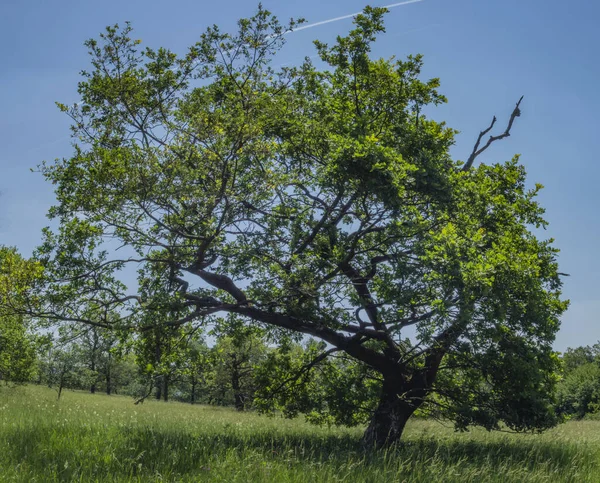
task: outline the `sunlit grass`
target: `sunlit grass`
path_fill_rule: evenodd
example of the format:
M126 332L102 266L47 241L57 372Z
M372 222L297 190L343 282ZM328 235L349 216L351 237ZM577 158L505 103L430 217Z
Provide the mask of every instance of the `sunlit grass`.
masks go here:
M475 430L468 433L455 433L451 428L429 421L414 421L409 424L404 443L395 449L377 452L364 452L359 445L361 429L320 428L309 425L299 419L294 421L237 413L228 409L149 401L136 407L128 397L93 395L68 391L56 402L56 392L43 387L0 388L0 480L29 482L66 481L183 481L238 482L266 481L281 482L370 482L415 481L432 482L543 481L600 482L600 421L571 422L541 435L516 435Z

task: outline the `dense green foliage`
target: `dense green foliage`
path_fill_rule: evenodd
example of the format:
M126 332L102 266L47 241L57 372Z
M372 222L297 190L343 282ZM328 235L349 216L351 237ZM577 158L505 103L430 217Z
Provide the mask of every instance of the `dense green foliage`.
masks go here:
M593 346L578 347L574 349L570 348L562 355L562 379L558 385L557 398L557 411L561 414L572 417L581 418L587 415L594 415L600 411L600 343Z
M26 382L33 376L35 358L36 340L29 319L24 315L28 309L25 294L41 273L40 267L37 263L23 259L14 248L0 246L0 380L15 382ZM29 301L33 303L34 299L30 297Z
M565 375L564 379L558 387L558 411L563 414L575 416L581 418L588 414L596 413L600 408L600 366L596 363L591 362L577 367Z
M271 407L314 415L314 420L356 425L371 418L365 437L366 444L384 444L398 439L414 411L429 409L456 422L460 429L476 423L492 430L504 424L515 430L547 429L557 422L552 399L558 360L551 346L566 304L561 298L555 247L533 235L532 228L544 227L543 210L535 200L540 187L527 188L525 170L516 160L487 166L455 161L448 155L455 131L423 115L424 110L445 102L437 79L421 80L422 57L416 55L403 61L370 58L372 45L383 26L384 8L366 8L350 33L331 46L316 42L318 54L328 68L320 70L308 60L300 67L275 70L269 65L289 30L261 6L254 18L241 20L236 36L211 28L181 57L165 49L141 49L129 26L108 28L99 40L87 41L92 67L79 83L80 105L60 107L73 118L74 156L41 166L44 176L56 186L57 204L49 213L58 223L57 231L48 230L36 255L46 270L44 307L35 315L51 320L87 323L135 335L144 344L150 369L176 367L179 359L171 342L218 321L218 315L238 316L285 346L307 334L326 343L303 368L287 364L300 378L281 370L268 387L277 388L281 378L308 383L319 377L328 383L297 397L270 396ZM132 265L138 268L137 285L125 287L120 271ZM508 128L520 113L517 105ZM111 246L122 248L115 259Z
M415 420L408 423L404 444L382 452L365 452L360 444L360 429L316 428L300 421L269 418L211 407L149 401L135 407L129 398L66 392L57 403L54 391L39 387L20 387L15 390L0 388L0 478L4 481L27 482L79 481L116 482L178 481L183 482L349 482L502 482L596 482L600 473L600 423L594 421L570 422L543 435L511 435L474 429L467 433L455 433L450 427L431 421Z
M575 369L580 366L589 363L596 362L600 363L600 342L592 346L585 346L574 348L568 348L566 352L562 356L563 370L565 374L569 374Z
M14 316L0 317L0 380L4 381L19 382L24 382L30 380L33 374L36 357L35 350L36 349L34 336L28 331L25 323L21 318Z

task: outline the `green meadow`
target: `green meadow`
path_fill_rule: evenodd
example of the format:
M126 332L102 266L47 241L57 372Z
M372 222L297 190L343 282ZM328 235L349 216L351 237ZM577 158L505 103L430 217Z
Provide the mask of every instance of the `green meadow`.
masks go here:
M135 406L129 397L97 395L68 391L57 401L55 391L44 387L0 387L0 477L2 481L39 482L61 481L104 482L114 481L225 482L387 482L394 481L453 482L486 481L571 482L600 482L600 421L570 422L541 435L504 433L475 430L465 433L455 433L451 427L432 421L415 420L410 423L402 444L389 450L365 452L360 445L361 428L345 429L312 426L300 419L290 420L212 407L150 401Z

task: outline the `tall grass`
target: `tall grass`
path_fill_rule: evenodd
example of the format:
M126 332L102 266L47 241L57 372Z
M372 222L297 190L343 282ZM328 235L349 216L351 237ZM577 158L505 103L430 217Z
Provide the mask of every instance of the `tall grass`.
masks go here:
M541 435L516 435L475 430L468 433L458 433L435 422L415 421L409 424L403 444L387 451L365 452L360 448L360 429L318 428L300 421L238 413L226 409L149 401L136 407L130 398L66 392L58 402L55 391L41 387L0 388L0 481L46 482L59 481L106 482L110 481L247 482L261 481L284 482L380 482L403 481L444 482L545 481L600 482L600 421L571 422Z

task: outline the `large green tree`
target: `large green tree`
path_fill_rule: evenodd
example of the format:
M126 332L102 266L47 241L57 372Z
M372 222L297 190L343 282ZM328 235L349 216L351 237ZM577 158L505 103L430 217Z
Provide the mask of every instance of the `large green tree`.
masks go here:
M133 329L153 311L167 309L171 317L159 320L163 325L208 324L216 314L235 314L283 339L307 334L327 344L309 365L308 370L341 353L354 365L353 374L368 374L378 384L359 397L352 409L361 418L337 418L338 423L368 421L365 444L380 445L399 440L407 420L417 409L432 405L463 427L477 423L493 429L504 423L515 430L544 429L556 422L551 405L557 359L551 348L566 303L561 299L555 247L533 235L532 228L544 227L543 210L534 199L540 187L527 188L525 170L516 160L486 166L475 161L497 140L507 136L520 112L518 103L504 132L488 138L496 121L481 133L471 156L463 163L449 157L455 131L423 115L446 99L438 92L439 80L420 80L421 56L401 60L372 58L371 50L377 34L384 32L382 8L368 8L354 20L354 30L331 46L315 42L324 70L307 60L299 67L276 70L269 64L296 23L284 27L262 6L253 18L240 20L238 33L230 35L213 26L181 57L166 49L142 49L129 28L109 27L99 40L87 41L92 66L79 84L80 104L60 107L72 117L76 152L69 158L41 166L42 172L56 187L57 205L49 212L60 228L46 231L38 256L47 268L47 304L38 316L85 321L78 308L94 297L122 315L115 325ZM134 293L120 282L120 271L131 265L140 267L140 287L153 277L161 280L161 290ZM320 404L319 411L340 414L331 404Z
M81 333L76 342L76 349L79 359L86 364L89 370L92 375L89 389L92 394L95 393L99 385L102 385L106 393L110 395L114 387L114 382L112 379L112 374L119 361L114 354L117 348L118 339L115 333L109 329L100 328L95 326L88 326Z

